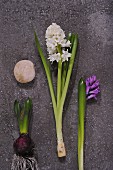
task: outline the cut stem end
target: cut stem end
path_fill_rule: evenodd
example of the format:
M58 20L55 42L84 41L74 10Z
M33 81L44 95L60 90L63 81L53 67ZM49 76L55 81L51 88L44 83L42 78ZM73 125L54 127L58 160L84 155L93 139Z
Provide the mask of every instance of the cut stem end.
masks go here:
M66 152L64 142L62 141L63 142L58 142L57 148L58 156L59 157L65 157L66 156Z

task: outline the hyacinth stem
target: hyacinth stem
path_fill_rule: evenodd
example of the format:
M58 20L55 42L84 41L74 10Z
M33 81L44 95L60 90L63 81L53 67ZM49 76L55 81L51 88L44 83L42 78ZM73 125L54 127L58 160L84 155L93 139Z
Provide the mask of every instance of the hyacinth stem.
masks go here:
M57 106L58 108L61 96L61 78L62 68L62 64L61 59L58 63L58 73L57 86Z
M57 110L56 125L57 140L57 147L58 157L62 157L66 156L65 146L64 145L63 141L62 126L62 117L60 117L59 110L60 101L61 97L61 94L62 90L61 92L62 83L61 85L62 81L62 62L61 59L58 63L58 71L57 86Z
M60 100L61 96L61 86L62 72L62 62L61 59L58 63L58 70L57 83L57 108L59 105ZM62 52L60 44L59 46L58 44L57 48L58 54L59 52L61 56L62 54ZM58 113L57 112L57 114L58 114Z
M62 93L62 62L61 59L58 63L58 70L57 85L57 110L56 125L57 141L57 149L58 157L62 157L66 156L65 146L64 145L63 140L62 125L62 117L59 116L59 109L60 101ZM62 54L62 52L60 44L59 46L58 44L57 48L58 54L59 52L61 56Z
M58 157L62 157L66 156L66 152L63 140L62 126L62 119L61 119L58 117L56 121L56 126L57 140L57 149Z
M58 150L58 155L60 157L66 156L65 146L63 141L62 128L62 120L63 108L67 92L68 88L71 75L74 62L75 56L76 56L78 37L76 34L75 37L73 44L72 53L70 60L68 69L65 83L62 93L58 108L57 109L57 114L58 114L56 122L57 133L57 137L58 143L60 140L61 144L60 147L58 144L58 148L61 147L61 149L56 149ZM60 150L60 153L59 151Z
M67 68L68 64L69 63L65 62L64 61L63 66L62 79L62 92L65 84L65 83L67 72L67 70L68 66Z
M81 78L79 82L78 89L78 166L79 170L84 170L84 119L85 115L86 101L86 85L83 79Z

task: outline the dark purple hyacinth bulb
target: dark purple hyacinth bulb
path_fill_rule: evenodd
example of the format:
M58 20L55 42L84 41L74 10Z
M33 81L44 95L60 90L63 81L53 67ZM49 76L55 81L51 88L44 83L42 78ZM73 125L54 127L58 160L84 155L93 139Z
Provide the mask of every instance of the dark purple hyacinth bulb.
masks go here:
M13 146L15 151L17 155L22 156L32 156L33 152L34 144L32 140L29 136L28 134L21 134L18 139L15 140L17 141L15 141Z
M92 99L92 98L97 99L97 95L100 93L99 82L96 78L96 76L94 75L86 79L86 96L87 100Z

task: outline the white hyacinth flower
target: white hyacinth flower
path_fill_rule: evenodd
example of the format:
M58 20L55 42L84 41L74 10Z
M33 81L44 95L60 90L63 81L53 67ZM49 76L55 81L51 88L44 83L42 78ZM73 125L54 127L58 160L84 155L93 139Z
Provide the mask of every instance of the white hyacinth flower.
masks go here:
M48 56L50 57L48 58L51 62L55 61L59 62L61 59L61 54L60 53L56 53Z
M59 37L59 35L62 39L66 37L65 36L64 32L61 28L60 26L55 23L51 23L53 24L49 26L46 31L46 36L45 36L48 40L48 38L52 38L54 36Z
M68 51L64 51L64 49L62 52L62 48L65 47L70 47L71 44L70 41L65 39L65 34L63 30L62 30L60 26L55 23L51 23L53 24L49 26L46 31L46 36L45 34L46 40L47 50L49 54L49 58L48 58L51 62L55 61L59 62L59 60L63 61L61 62L68 61L68 58L71 57L71 53L68 53ZM58 45L62 46L61 47L62 54L60 54L57 50Z
M70 47L71 44L69 40L67 41L66 39L64 43L62 41L62 47Z
M64 51L62 51L63 53L61 57L62 57L62 62L67 61L69 61L67 60L71 57L71 53L69 53L67 49L67 51L62 50Z

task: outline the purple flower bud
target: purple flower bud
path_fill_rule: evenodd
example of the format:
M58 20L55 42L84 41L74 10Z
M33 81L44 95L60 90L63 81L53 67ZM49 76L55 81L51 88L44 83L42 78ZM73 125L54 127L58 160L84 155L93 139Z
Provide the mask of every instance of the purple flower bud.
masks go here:
M97 80L95 75L92 76L86 79L86 96L87 100L91 99L92 98L97 99L97 96L100 92L99 81Z

